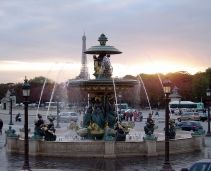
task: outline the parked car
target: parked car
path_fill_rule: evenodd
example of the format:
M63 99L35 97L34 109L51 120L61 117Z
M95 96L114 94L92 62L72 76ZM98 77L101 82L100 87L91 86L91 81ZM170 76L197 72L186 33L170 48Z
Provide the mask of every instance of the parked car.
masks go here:
M191 120L200 121L201 119L200 118L200 114L197 112L183 112L177 119L179 122L187 120Z
M209 159L204 159L200 160L194 163L189 169L187 168L182 168L181 171L211 171L211 160Z
M55 121L57 118L57 112L54 112L50 113L47 117L47 118L52 117Z
M203 122L208 120L208 115L205 113L204 113L200 115L200 120L203 121ZM210 116L210 121L211 119L211 114Z
M38 104L36 104L35 107L38 107L38 106L39 105L39 107L46 107L45 106L45 104L40 104L40 105Z
M181 111L179 108L175 108L177 109L171 109L171 113L175 114L176 115L180 115Z
M28 107L33 107L31 108L36 107L36 103L35 103L28 104Z
M15 107L23 107L25 105L22 103L17 103L16 102Z
M137 110L134 109L128 109L124 111L125 113L129 112L130 114L132 112L133 113Z
M62 122L68 122L72 121L77 122L78 118L78 116L76 112L61 112L59 115L61 123Z
M180 128L182 129L180 130L191 131L191 130L195 131L199 129L203 129L203 128L200 123L201 122L193 121L184 121L177 124L176 122L176 126L178 126Z

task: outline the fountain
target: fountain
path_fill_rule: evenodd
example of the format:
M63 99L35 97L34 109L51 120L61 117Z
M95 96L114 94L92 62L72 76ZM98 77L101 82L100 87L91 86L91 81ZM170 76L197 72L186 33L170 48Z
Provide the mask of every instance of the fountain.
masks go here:
M96 157L108 158L123 157L132 157L165 155L164 144L165 144L163 131L156 130L153 137L150 133L145 139L143 136L145 130L137 130L133 129L134 125L124 124L120 125L118 121L116 122L117 114L114 110L115 103L114 105L113 103L116 98L116 93L126 91L140 83L136 80L126 79L112 79L112 73L113 69L110 60L111 55L117 54L121 54L122 52L112 46L106 46L107 37L103 33L99 38L100 46L93 46L84 52L84 53L93 55L95 73L94 73L95 79L85 80L70 80L67 82L67 86L80 89L88 94L89 100L89 107L83 119L83 123L79 126L75 123L71 122L69 128L60 129L55 132L57 138L56 141L44 141L43 139L31 138L29 140L29 155L34 156L45 156L68 157L76 158L89 157L91 158ZM170 153L173 154L191 152L197 150L202 150L204 143L204 133L198 131L194 134L188 133L190 132L177 131L175 138L170 140ZM12 136L8 135L6 148L8 153L23 153L24 149L24 135L18 136ZM127 134L125 139L123 136L123 141L115 141L114 136L116 130L113 129L116 123L120 128L122 126ZM37 137L36 131L33 137Z
M108 110L109 99L113 98L113 99L117 101L116 96L117 93L129 90L132 87L137 84L138 84L138 80L126 79L113 79L112 76L113 69L110 60L111 55L119 54L123 53L114 47L106 45L107 37L102 33L98 40L101 44L98 46L93 46L84 52L84 53L93 55L94 65L94 73L95 79L74 81L69 81L68 85L72 87L78 88L83 91L90 95L91 111L88 109L83 122L87 122L82 126L88 129L78 130L78 134L85 135L86 132L88 137L93 138L99 138L99 139L103 137L105 131L106 125L110 128L114 128L115 121L117 114ZM93 106L96 110L92 111ZM100 108L100 111L96 111ZM88 127L86 126L88 122Z

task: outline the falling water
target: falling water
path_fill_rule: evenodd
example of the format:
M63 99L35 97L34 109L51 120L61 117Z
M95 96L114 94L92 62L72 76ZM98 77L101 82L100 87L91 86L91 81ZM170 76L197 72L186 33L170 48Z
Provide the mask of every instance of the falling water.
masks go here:
M67 87L68 85L66 81L64 82L63 83L63 87L61 93L61 94L63 98L62 100L66 103L67 103L68 96L67 93Z
M158 74L157 72L158 76L158 77L162 87L163 88L162 80L161 80L159 72Z
M117 103L116 88L115 86L114 77L113 79L113 84L115 97L116 103Z
M42 89L39 101L37 111L37 115L38 113L40 104L43 93L46 82L47 82L48 76L52 68L55 64L59 64L57 62L53 64L49 70L45 78L45 79Z
M64 66L60 69L60 70L55 82L54 81L54 85L51 95L50 99L49 103L50 101L48 108L46 116L46 120L49 112L49 111L52 100L53 96L54 96L54 92L56 87L57 81ZM65 63L64 65L68 63L69 62Z
M113 77L113 84L114 92L115 96L116 104L118 104L117 100L116 89L114 79ZM119 112L118 107L118 105L116 105L117 109L118 117L119 115L118 110ZM119 116L118 119L119 121Z
M145 91L145 92L148 102L150 110L151 112L151 105L150 104L148 95L143 81L140 75L139 76L140 80L142 83L143 87Z

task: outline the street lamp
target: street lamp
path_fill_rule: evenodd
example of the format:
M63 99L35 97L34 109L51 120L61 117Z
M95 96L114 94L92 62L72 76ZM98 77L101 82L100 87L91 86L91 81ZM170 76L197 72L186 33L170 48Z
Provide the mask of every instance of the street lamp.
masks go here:
M119 111L120 115L120 120L122 120L121 111L121 102L122 96L122 92L119 92L118 95L120 103L120 107Z
M10 90L10 123L7 125L14 125L12 121L12 100L13 100L12 96L14 96L14 89L13 86Z
M31 171L29 163L29 153L28 155L29 150L28 133L28 107L29 101L27 99L30 95L30 86L26 77L25 75L24 85L23 83L22 88L23 96L25 99L25 101L23 101L24 107L24 117L25 115L24 128L25 134L24 143L25 151L24 149L25 154L25 158L24 165L22 170L24 170Z
M158 111L159 109L160 102L159 97L158 98Z
M180 105L181 101L181 97L179 100L179 115L181 115Z
M206 136L208 136L206 137L211 136L210 127L210 100L211 92L209 86L206 91L206 93L208 101L208 130Z
M169 106L168 108L169 104L170 98L169 100L169 95L171 91L171 84L170 80L167 79L169 78L166 78L163 83L163 89L165 96L165 160L161 170L159 171L174 171L174 170L171 166L169 160Z
M56 94L57 108L57 123L56 128L61 128L61 126L59 124L59 96L60 95Z
M83 104L84 110L84 115L86 112L86 99L84 98Z

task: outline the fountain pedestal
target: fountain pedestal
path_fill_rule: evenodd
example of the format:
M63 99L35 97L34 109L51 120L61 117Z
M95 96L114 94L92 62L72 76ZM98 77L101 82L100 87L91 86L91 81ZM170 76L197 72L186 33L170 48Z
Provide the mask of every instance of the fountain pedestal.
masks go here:
M115 141L105 141L105 151L104 158L116 158L116 155L114 154L115 148Z
M192 136L194 140L194 144L192 145L194 145L194 149L197 150L202 150L203 148L204 142L203 138L204 140L204 135L192 135Z
M144 140L146 144L146 156L149 157L153 157L158 156L157 152L156 151L156 140Z
M29 145L30 149L29 147L29 152L31 156L37 156L39 153L39 145L41 140L42 142L42 139L29 139Z

